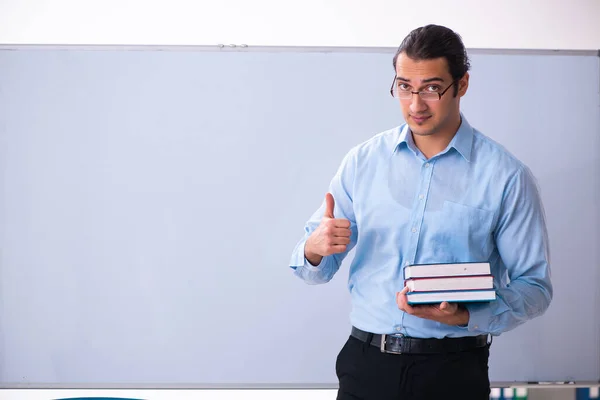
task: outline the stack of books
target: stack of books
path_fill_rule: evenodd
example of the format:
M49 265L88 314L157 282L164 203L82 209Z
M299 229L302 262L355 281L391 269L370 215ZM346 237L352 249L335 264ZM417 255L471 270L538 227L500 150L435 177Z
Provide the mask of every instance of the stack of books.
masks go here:
M409 288L407 299L409 304L420 304L448 302L484 302L496 300L496 293L493 287L493 278L491 274L491 268L489 262L466 262L468 263L424 264L409 265L404 268L404 275L405 285Z

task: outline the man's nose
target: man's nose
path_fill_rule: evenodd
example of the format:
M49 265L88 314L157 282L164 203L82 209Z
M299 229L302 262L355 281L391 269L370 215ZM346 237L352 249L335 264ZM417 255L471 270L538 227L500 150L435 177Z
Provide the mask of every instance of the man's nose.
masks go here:
M411 100L410 109L410 111L414 113L418 113L424 111L427 107L427 105L423 100L420 95L413 93Z

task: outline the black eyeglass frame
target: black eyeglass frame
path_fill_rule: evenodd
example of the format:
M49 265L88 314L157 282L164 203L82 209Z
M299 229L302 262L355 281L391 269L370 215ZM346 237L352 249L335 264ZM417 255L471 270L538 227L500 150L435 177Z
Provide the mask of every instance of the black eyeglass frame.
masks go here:
M437 101L441 100L442 96L447 92L450 87L454 86L459 80L453 80L451 84L445 89L440 93L436 93L439 97ZM394 76L394 79L392 85L390 89L390 93L393 98L397 98L394 95L394 88L396 84L397 76ZM430 99L425 99L424 100L420 93L427 93L425 92L417 91L409 91L405 93L411 93L411 97L412 99L412 95L416 94L420 96L422 100L428 101ZM429 95L431 92L427 92Z

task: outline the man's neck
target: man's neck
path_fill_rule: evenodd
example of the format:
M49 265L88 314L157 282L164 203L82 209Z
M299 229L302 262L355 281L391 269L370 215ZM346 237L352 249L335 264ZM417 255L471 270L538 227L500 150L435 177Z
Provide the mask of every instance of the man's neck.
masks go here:
M451 128L440 131L430 135L424 136L415 135L411 133L413 137L413 140L416 146L427 159L429 159L445 150L456 134L461 124L460 116L457 123L453 124Z

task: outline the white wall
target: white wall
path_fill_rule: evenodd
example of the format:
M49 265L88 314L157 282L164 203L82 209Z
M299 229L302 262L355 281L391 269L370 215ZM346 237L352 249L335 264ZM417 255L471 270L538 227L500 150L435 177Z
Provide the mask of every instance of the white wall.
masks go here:
M53 399L95 396L133 398L151 400L195 400L199 399L206 400L282 400L334 400L336 396L336 390L290 390L286 391L274 390L205 390L201 391L187 390L0 390L0 400L46 400ZM575 388L566 388L554 387L552 388L523 388L513 389L521 396L526 397L530 400L575 400ZM598 399L600 395L598 387L592 387L589 392L590 399ZM494 388L491 394L491 398L499 398L502 389Z
M492 0L431 0L422 2L414 0L299 0L294 2L277 0L161 0L1 0L0 5L0 44L155 45L203 45L234 44L289 46L356 46L397 47L402 38L412 29L425 23L438 23L447 25L461 34L468 48L497 48L595 50L600 49L600 0L504 0L500 2Z
M166 390L0 390L0 400L43 400L67 398L100 396L105 397L119 397L152 400L235 400L239 399L246 400L335 400L336 392L332 390L292 390L283 392L279 390Z

